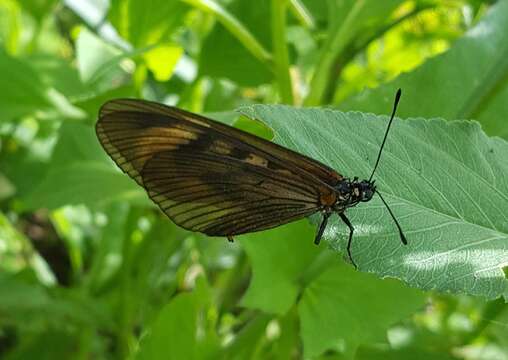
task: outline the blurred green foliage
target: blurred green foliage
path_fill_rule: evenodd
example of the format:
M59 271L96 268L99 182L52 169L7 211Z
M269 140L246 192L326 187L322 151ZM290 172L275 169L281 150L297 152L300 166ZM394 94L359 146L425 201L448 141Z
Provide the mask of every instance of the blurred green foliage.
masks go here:
M508 107L508 1L453 0L327 0L108 0L0 0L0 261L0 357L7 359L301 359L508 359L508 311L503 298L493 300L414 289L401 282L356 271L325 244L316 248L312 243L315 226L305 220L265 232L240 237L234 244L188 232L175 226L154 207L141 188L115 168L98 143L93 128L99 106L109 98L138 97L159 101L202 113L270 139L273 131L232 111L237 107L259 103L320 106L387 114L397 86L404 90L399 117L476 119L490 137L493 149L506 148ZM454 150L469 162L487 140ZM302 152L313 153L313 141L295 130ZM359 174L368 165L348 162L343 173ZM491 196L473 183L468 190L473 199ZM465 220L481 210L462 207ZM395 180L384 169L381 175L388 184ZM501 176L486 179L504 185L507 180ZM502 290L483 289L480 294L497 294ZM399 134L393 141L410 147ZM508 213L507 207L498 209L497 218ZM432 141L440 143L444 137L438 134ZM278 137L283 132L270 122ZM386 239L389 253L394 239ZM503 242L496 249L507 253ZM385 268L381 260L372 266ZM481 251L475 260L482 264ZM460 261L452 270L460 271Z

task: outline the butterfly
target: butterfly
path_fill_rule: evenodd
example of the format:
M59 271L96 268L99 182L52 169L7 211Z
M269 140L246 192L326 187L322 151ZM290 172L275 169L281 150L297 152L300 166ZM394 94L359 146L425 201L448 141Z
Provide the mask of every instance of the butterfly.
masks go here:
M346 209L371 200L376 193L388 210L398 229L402 243L408 243L398 222L377 188L372 178L377 167L401 94L400 88L396 95L392 113L370 179L347 178L321 162L241 130L184 110L145 100L131 99L117 99L106 102L100 109L96 126L96 133L103 148L119 167L147 191L148 195L174 223L186 229L212 236L225 236L232 242L234 236L273 228L318 213L323 216L313 243L319 244L330 217L335 212L349 229L347 253L350 260L356 268L351 252L354 228L345 213Z

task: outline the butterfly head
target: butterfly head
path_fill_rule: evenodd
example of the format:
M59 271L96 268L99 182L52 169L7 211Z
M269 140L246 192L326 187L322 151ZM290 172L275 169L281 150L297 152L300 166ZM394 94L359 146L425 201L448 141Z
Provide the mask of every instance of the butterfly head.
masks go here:
M341 206L342 205L346 207L354 206L360 202L366 202L371 200L376 191L375 181L363 180L360 182L356 176L354 179L346 179L342 180L338 185L337 183L336 189L340 194L339 198L343 199Z
M362 202L366 202L371 200L376 190L376 186L374 184L375 181L362 180L364 181L359 182L357 186L360 197Z

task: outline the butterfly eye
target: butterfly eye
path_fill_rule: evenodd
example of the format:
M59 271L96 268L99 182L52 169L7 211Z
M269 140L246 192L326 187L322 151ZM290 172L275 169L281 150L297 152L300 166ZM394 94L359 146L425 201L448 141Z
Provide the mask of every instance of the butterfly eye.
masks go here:
M365 188L367 189L363 189L362 196L362 200L360 201L366 202L371 200L374 194L374 191L370 188Z

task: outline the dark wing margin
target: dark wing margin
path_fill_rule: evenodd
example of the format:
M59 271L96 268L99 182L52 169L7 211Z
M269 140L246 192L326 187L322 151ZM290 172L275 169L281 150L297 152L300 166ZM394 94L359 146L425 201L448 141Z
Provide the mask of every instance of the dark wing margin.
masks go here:
M320 198L333 192L332 185L342 178L338 173L316 161L263 139L203 117L178 109L142 100L120 99L108 102L101 108L96 126L97 135L103 147L120 168L146 189L149 195L176 224L187 229L211 235L234 235L267 229L308 216L321 208Z

